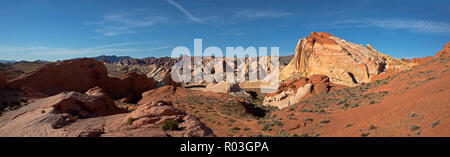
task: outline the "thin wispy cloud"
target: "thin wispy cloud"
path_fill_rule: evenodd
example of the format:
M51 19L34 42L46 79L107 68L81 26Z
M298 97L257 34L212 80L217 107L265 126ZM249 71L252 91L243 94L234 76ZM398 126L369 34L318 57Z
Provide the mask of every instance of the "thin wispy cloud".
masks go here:
M199 18L193 15L186 9L181 5L172 0L166 0L168 3L172 5L180 11L191 21L195 22L212 26L216 28L221 28L223 27L218 24L219 22L217 21L212 19L217 19L217 16L208 17L204 18Z
M233 17L240 18L273 18L284 17L289 16L294 14L289 12L284 11L272 10L266 10L248 9L243 9L245 10L240 10L235 12L233 15Z
M106 48L117 47L126 46L139 45L148 44L160 42L157 40L153 40L155 41L145 41L131 42L115 43L114 44L102 45L93 47L91 48L97 49Z
M228 31L226 32L220 33L220 35L225 36L242 36L247 34L249 33L243 32L232 31Z
M44 51L51 50L50 48L41 46L22 47L12 47L4 46L0 46L0 53L15 52L20 52L37 51Z
M391 30L405 30L413 32L422 33L441 33L450 34L450 24L445 22L440 22L424 20L415 20L393 19L359 19L357 20L353 19L348 20L344 20L336 21L330 24L329 25L335 28L365 28L376 27Z
M87 26L98 27L92 30L101 34L106 37L115 36L122 34L134 34L138 32L140 28L143 28L155 25L155 24L162 23L168 21L167 17L155 15L154 12L146 10L140 10L136 11L132 11L117 13L112 13L104 15L100 21L94 22L88 22L84 24Z
M193 21L201 23L203 23L205 22L201 19L194 16L182 6L181 5L177 3L172 0L165 0L169 3L178 9L186 16L187 16L187 18Z

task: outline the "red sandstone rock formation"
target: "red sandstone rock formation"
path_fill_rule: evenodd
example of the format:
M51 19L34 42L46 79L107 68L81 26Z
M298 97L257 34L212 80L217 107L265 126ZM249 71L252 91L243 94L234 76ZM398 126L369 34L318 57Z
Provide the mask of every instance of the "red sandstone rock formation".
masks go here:
M81 118L95 117L100 116L105 116L125 112L125 111L117 107L113 101L103 90L98 87L96 87L89 90L84 94L76 92L64 92L54 96L45 99L49 100L44 104L46 104L45 108L49 107L53 107L56 112L61 113L67 113L78 116Z
M4 113L0 118L0 136L5 137L79 137L106 136L163 137L210 137L215 136L212 131L201 122L197 118L187 114L183 111L174 108L170 102L155 101L140 106L133 112L129 113L125 113L115 106L111 99L98 88L94 88L85 94L74 92L67 92L46 98L38 100L17 110ZM161 128L166 120L172 120L178 123L178 127L172 128L174 130L165 130Z
M448 43L444 45L443 49L435 54L435 57L446 57L450 56L450 42L448 42Z
M421 57L417 58L407 59L403 59L401 60L410 64L410 66L415 66L423 64L428 62L434 59L441 57L446 57L450 56L450 42L448 42L448 43L444 45L443 49L436 53L434 57L432 56Z
M83 93L92 88L97 86L103 89L114 99L127 98L129 102L138 101L142 93L153 88L155 81L145 75L141 75L136 73L131 73L126 75L119 79L108 77L107 70L103 64L93 59L83 58L85 59L80 59L70 60L48 64L31 72L17 78L9 82L8 86L15 89L29 89L47 95L54 95L66 91L75 91Z
M320 74L328 76L333 83L350 86L354 86L364 82L369 82L371 76L382 73L386 71L395 71L407 69L409 68L407 64L398 59L392 58L386 55L384 55L375 50L369 45L365 46L354 44L333 36L324 32L317 33L313 32L307 37L300 39L297 45L294 58L280 73L280 79L284 80L294 75L298 75L306 77L316 74Z
M264 100L264 105L274 106L282 108L292 105L298 102L308 95L314 94L318 94L327 92L346 87L342 85L338 85L331 83L329 77L322 75L314 75L309 78L304 77L298 78L291 78L285 82L281 83L277 91L273 93L267 94Z
M153 101L148 103L147 103L140 106L134 111L119 119L114 122L118 124L116 124L111 127L111 132L104 135L107 136L128 136L132 135L137 136L146 136L150 135L145 128L153 128L160 129L161 125L168 120L178 122L178 128L168 133L172 136L187 137L210 137L214 136L213 131L207 127L202 123L197 118L187 114L183 111L173 107L172 103L168 102L160 101Z

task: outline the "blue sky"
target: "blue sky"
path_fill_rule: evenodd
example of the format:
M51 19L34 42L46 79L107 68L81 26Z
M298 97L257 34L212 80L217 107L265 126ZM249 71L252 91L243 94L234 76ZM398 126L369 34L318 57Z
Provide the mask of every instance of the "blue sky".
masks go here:
M450 0L406 0L402 1L384 0L329 0L304 1L296 0L245 0L139 0L1 0L0 5L0 60L48 60L53 61L81 57L89 57L101 55L125 55L139 58L169 56L175 46L185 46L192 50L194 38L203 38L203 47L217 46L224 50L228 46L280 47L280 55L292 55L298 39L308 36L310 32L328 32L345 40L359 44L370 44L380 52L396 57L418 57L432 55L441 49L445 43L450 42Z

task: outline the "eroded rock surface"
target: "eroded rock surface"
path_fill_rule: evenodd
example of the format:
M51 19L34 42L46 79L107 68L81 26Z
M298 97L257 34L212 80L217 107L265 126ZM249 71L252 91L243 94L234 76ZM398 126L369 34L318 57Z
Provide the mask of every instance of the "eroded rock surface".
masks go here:
M7 137L87 137L110 136L161 137L208 137L215 136L211 130L198 120L199 119L188 114L181 110L174 108L170 102L156 101L141 105L134 111L130 113L126 113L121 109L116 107L110 98L98 88L94 88L85 94L74 92L66 92L46 98L40 99L28 105L15 110L4 113L0 118L0 136ZM168 119L178 124L174 127L165 130L161 128Z
M309 78L304 77L296 78L292 78L280 84L279 88L276 92L268 94L265 98L263 102L264 105L273 106L277 106L275 107L282 108L287 107L294 104L298 102L309 95L314 94L319 94L328 92L340 88L344 88L344 86L331 83L329 77L322 75L314 75Z
M280 79L285 80L292 76L297 75L308 77L317 74L327 75L333 83L351 86L355 86L361 83L369 82L371 76L388 71L393 71L404 70L409 68L408 64L398 59L392 58L377 51L370 45L364 46L351 43L339 38L324 32L320 32L318 33L312 32L309 37L306 37L299 40L295 51L295 55L291 62L280 72Z
M29 95L36 95L50 96L67 91L74 91L83 93L92 88L97 86L103 89L114 99L127 98L129 102L137 102L142 93L153 88L155 81L151 78L149 78L142 74L132 73L125 75L120 78L115 78L109 77L106 67L102 63L92 59L82 58L84 59L77 59L47 64L31 72L21 76L9 82L8 86L13 89L20 89L35 93Z

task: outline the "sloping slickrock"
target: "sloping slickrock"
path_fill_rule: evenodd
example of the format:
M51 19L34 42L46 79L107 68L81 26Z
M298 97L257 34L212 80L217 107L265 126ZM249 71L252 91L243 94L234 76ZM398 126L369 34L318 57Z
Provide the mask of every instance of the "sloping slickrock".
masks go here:
M125 112L125 111L115 106L113 100L99 88L94 88L83 94L76 92L64 92L47 98L39 99L32 103L13 111L4 113L0 119L0 136L65 136L64 130L57 130L77 120L80 118L86 118L104 116L121 113Z
M140 106L134 111L128 114L120 119L116 119L112 122L115 125L110 125L106 128L106 132L103 136L151 136L155 132L148 132L148 130L157 130L161 132L161 125L166 121L170 120L178 122L178 129L170 131L167 131L165 136L190 137L211 137L215 136L212 130L207 127L202 123L197 118L187 114L183 111L175 108L170 102L158 101L153 101L148 103L147 103ZM129 120L132 119L132 122Z
M66 92L48 98L40 99L28 105L13 111L7 112L0 117L0 136L5 137L87 137L110 136L159 137L210 137L214 136L213 131L200 122L198 118L188 115L184 111L174 108L170 102L155 101L140 106L134 111L130 113L125 113L120 109L115 106L111 99L98 88L94 88L85 94L74 92ZM164 130L160 128L166 120L173 120L179 123L177 128L173 130Z

